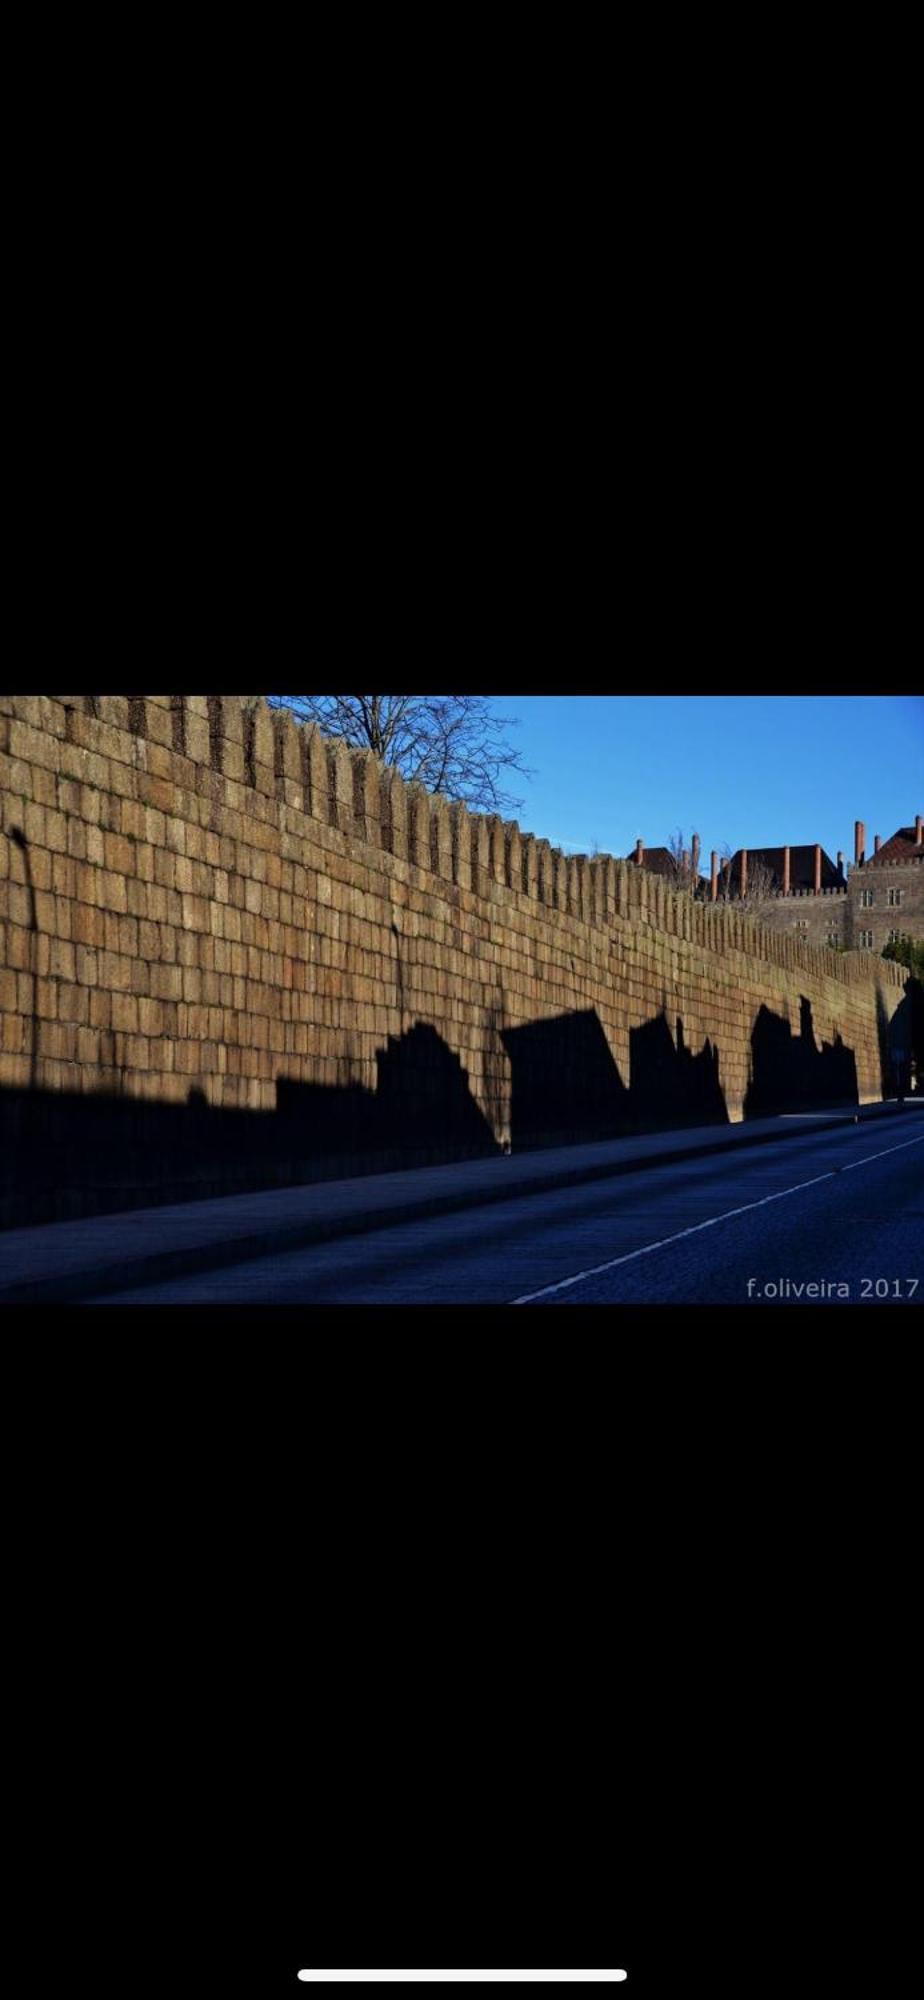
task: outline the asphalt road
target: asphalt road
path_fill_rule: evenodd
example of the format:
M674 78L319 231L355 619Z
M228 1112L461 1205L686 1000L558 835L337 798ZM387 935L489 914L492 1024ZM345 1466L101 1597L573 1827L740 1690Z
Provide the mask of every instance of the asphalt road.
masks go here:
M222 1270L174 1280L100 1301L106 1304L469 1304L763 1303L921 1303L924 1298L924 1106L883 1122L794 1138L440 1218L395 1227Z

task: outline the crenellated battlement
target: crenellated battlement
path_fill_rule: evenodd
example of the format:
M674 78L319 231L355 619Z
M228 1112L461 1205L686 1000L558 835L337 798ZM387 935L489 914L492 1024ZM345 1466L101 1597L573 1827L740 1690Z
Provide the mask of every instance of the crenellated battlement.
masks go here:
M560 915L603 929L620 919L644 925L719 953L740 950L784 968L803 968L847 983L869 976L869 961L774 932L734 901L711 904L672 890L663 879L621 858L566 855L546 841L495 815L482 815L409 783L367 751L353 750L258 696L232 695L0 696L0 713L74 746L195 787L206 773L229 787L228 800L248 811L246 792L256 793L262 812L279 805L473 895L490 898L500 891L521 895ZM845 900L848 891L842 888L777 892L766 901Z
M823 900L846 900L849 888L845 885L817 890L803 887L785 891L781 888L770 890L753 899L755 904L766 903L779 903L806 900L814 903Z

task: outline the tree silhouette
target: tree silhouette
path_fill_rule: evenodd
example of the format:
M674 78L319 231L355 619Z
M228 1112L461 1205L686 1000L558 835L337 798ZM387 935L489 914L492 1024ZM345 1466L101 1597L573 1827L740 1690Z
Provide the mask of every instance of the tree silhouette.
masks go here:
M504 781L510 775L531 776L505 733L517 725L509 718L496 717L487 696L345 696L269 695L270 706L288 706L299 719L314 721L326 735L343 738L350 748L371 750L385 763L398 769L406 780L483 811L517 810L524 801L507 790Z

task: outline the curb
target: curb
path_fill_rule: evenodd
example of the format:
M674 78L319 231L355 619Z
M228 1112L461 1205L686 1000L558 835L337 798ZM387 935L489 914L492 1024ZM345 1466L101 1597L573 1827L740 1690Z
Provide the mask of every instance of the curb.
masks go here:
M315 1217L212 1244L194 1244L171 1251L167 1249L116 1264L103 1264L56 1278L51 1276L0 1287L0 1305L81 1303L179 1277L218 1270L326 1242L370 1234L386 1228L547 1193L733 1151L743 1147L800 1140L807 1132L773 1132L734 1138L726 1136L693 1148L670 1147L640 1159L612 1161L572 1168L559 1167L522 1184L507 1186L500 1184L431 1196L416 1196L399 1203L332 1218ZM811 1135L844 1125L899 1114L905 1106L886 1103L813 1120Z

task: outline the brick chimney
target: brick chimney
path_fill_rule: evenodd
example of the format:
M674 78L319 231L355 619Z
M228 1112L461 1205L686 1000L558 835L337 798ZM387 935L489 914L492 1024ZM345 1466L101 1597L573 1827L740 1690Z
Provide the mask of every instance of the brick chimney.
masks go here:
M816 843L814 853L814 893L818 894L821 890L822 864L822 849L820 845Z
M915 841L917 846L924 846L924 821L921 814L916 815L915 832Z
M782 889L784 896L789 896L791 887L791 847L785 846L783 852L783 878Z
M748 868L748 850L741 850L740 875L740 894L742 899L746 898L747 892Z
M701 847L700 836L694 832L692 839L692 866L694 877L698 879L700 866L700 855Z
M859 866L863 864L865 857L865 824L857 819L855 823L855 864Z
M644 862L645 850L644 845L642 840L638 838L634 860L640 867Z
M875 854L879 853L881 846L881 838L878 833L874 837L874 850Z
M843 852L839 850L837 854L837 864L839 875L844 879L845 871L845 860Z
M717 851L711 851L711 887L710 891L712 903L716 903L718 898L718 885L719 859Z

